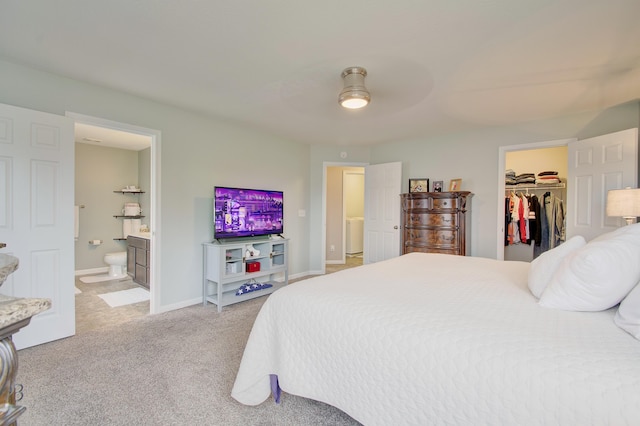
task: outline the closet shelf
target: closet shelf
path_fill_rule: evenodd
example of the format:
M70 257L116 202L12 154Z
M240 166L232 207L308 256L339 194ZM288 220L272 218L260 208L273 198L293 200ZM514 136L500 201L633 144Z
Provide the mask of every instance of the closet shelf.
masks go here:
M566 183L560 183L558 184L525 184L505 185L505 190L539 190L558 189L562 189L566 188Z

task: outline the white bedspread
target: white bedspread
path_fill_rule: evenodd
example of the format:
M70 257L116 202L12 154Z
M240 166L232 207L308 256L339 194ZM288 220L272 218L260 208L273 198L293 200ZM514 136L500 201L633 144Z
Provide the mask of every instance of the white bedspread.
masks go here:
M640 423L640 343L613 324L614 309L602 312L570 312L541 308L527 288L528 263L435 254L412 253L401 257L292 284L271 294L255 321L232 392L232 397L247 405L260 404L270 396L269 374L277 374L282 391L332 404L365 425L438 424L505 425L619 425Z

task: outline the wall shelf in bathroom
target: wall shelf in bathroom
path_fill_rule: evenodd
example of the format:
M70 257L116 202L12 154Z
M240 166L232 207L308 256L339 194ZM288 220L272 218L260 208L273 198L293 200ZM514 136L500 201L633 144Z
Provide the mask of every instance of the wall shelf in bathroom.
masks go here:
M126 188L122 188L124 189L114 190L113 193L127 195L139 196L140 194L144 194L145 192L144 190L137 188L134 190L130 190ZM146 217L143 215L131 215L117 214L112 216L117 219L140 219ZM117 237L112 239L115 241L125 241L128 239L125 237ZM126 212L123 208L122 213ZM131 200L131 198L127 197L128 200ZM136 210L141 213L141 210ZM123 230L124 232L124 225Z

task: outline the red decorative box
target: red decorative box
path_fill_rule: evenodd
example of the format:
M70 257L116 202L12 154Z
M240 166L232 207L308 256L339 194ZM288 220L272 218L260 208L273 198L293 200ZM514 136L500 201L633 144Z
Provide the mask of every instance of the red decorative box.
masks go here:
M251 262L247 262L246 265L246 272L255 272L260 271L260 263L257 261L253 261Z

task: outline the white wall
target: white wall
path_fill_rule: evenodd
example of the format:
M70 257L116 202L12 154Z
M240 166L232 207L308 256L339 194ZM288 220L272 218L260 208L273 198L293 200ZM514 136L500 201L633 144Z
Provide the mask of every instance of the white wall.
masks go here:
M345 209L347 218L354 217L364 217L364 168L359 168L354 171L347 171L344 177Z
M201 301L202 278L202 242L212 241L212 196L214 184L283 190L285 199L285 235L291 238L290 251L291 274L302 273L309 269L309 217L298 217L298 209L309 209L309 180L310 150L307 146L244 127L116 91L43 72L0 60L0 102L31 109L62 115L67 111L161 131L160 200L161 251L159 258L162 283L160 310L166 310Z
M140 185L143 190L148 191L148 187L139 183L139 163L138 152L129 150L102 147L79 143L75 144L75 204L84 206L80 211L79 237L75 244L75 271L107 267L103 260L105 254L109 252L126 251L126 241L113 240L122 236L122 220L113 217L120 214L125 202L139 202L144 210L149 207L137 195L113 193L127 185ZM102 239L103 244L98 246L89 245L88 240Z

